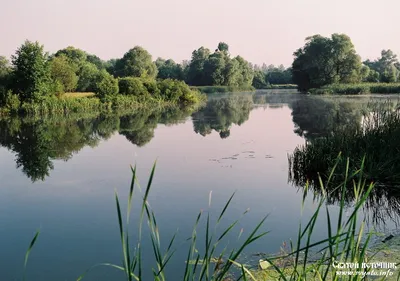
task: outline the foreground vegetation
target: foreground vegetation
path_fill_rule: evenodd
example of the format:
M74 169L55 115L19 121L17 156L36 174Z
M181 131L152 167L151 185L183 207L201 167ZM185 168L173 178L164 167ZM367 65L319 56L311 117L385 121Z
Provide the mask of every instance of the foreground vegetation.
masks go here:
M377 252L387 250L383 247L371 251L370 244L375 232L366 232L366 225L360 213L374 187L373 183L368 185L363 178L363 164L359 169L353 172L345 170L343 182L338 185L333 184L330 177L324 181L320 180L320 190L322 195L318 201L316 209L307 223L299 225L298 236L278 255L263 255L258 264L244 264L241 260L241 255L251 243L267 236L267 232L261 231L268 217L264 217L247 235L241 230L238 238L240 242L234 246L228 246L228 237L239 227L240 219L234 221L226 227L221 227L234 196L232 195L220 212L214 225L209 210L199 212L191 236L188 240L186 263L182 263L182 274L175 272L174 281L179 275L182 280L251 280L255 281L270 280L365 280L365 276L359 275L346 276L339 273L348 270L335 268L334 264L345 263L354 263L360 266L359 271L367 276L376 272L382 275L373 277L379 280L395 280L400 277L400 273L361 267L362 263L383 262L374 258ZM166 271L174 259L176 233L168 240L162 243L160 229L158 228L156 216L148 201L155 172L155 164L150 175L146 189L140 199L140 212L135 229L138 239L134 242L129 239L132 229L130 216L137 190L136 167L132 169L132 178L124 217L118 194L115 197L122 253L122 264L103 263L95 265L78 277L78 281L83 279L100 265L123 271L126 281L139 280L168 280ZM326 202L331 189L339 190L341 197L337 219L333 220L333 214ZM313 235L318 225L317 220L325 214L327 236L326 239L315 241ZM30 244L25 259L25 269L31 251L38 240L39 233L37 233ZM355 193L350 207L346 207L345 195L350 191ZM144 262L145 255L148 262L149 254L153 256L154 267ZM144 243L144 233L150 237L149 244ZM398 265L400 260L390 260ZM199 237L204 237L205 241L198 241ZM307 189L302 204L307 196ZM330 174L335 174L334 168ZM316 251L319 257L315 259ZM350 166L348 160L346 166ZM211 195L209 204L211 207Z

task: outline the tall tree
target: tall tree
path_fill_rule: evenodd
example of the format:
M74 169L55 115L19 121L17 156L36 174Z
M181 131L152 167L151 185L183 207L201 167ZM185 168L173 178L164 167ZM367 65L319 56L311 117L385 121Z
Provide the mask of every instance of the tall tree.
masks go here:
M389 49L387 50L381 50L381 57L373 61L368 60L364 61L364 64L374 71L373 74L378 77L380 82L384 82L386 83L393 82L397 81L400 69L399 67L400 65L396 55Z
M227 43L221 42L218 44L218 50L222 52L222 51L229 52L229 45Z
M161 79L171 79L182 80L184 79L182 66L180 64L176 63L171 59L166 60L159 58L158 58L155 63L157 67L158 71L158 73L157 77Z
M243 58L239 56L238 56L233 59L238 60L240 73L238 85L247 87L252 85L253 78L254 76L254 72L249 62L247 61Z
M333 34L330 39L320 35L316 35L306 38L306 42L305 46L299 49L294 53L295 59L292 65L293 82L298 85L299 90L303 91L312 88L316 88L333 83L346 83L355 82L360 80L360 73L362 65L360 57L356 53L354 46L348 36L343 34Z
M208 59L205 61L204 66L205 83L208 85L226 85L225 81L226 79L225 74L226 60L227 62L226 54L223 52L215 52L214 54L210 55Z
M187 79L188 84L199 86L206 85L206 83L204 75L204 65L206 61L210 55L210 51L208 48L200 47L199 49L192 52L192 56L191 61L188 68Z
M67 57L69 61L75 68L75 72L78 72L81 66L86 62L87 58L87 53L84 51L80 49L76 48L72 46L67 46L69 47L60 50L56 52L54 56L59 56L63 55Z
M21 100L39 100L51 93L50 92L50 72L48 62L48 55L44 51L44 47L37 42L26 41L16 52L12 57L12 63L14 67L14 79L15 90Z
M50 69L51 77L54 82L59 82L63 87L63 91L73 91L76 89L78 81L78 77L75 73L74 67L69 63L68 59L65 55L61 55L53 58L50 62Z
M79 77L78 81L77 90L81 92L93 92L95 89L97 80L100 70L93 64L89 62L85 62L80 69L78 73L78 77Z
M122 77L126 77L130 76L135 77L140 77L147 76L145 77L155 78L157 75L157 69L155 64L152 60L150 53L140 46L136 46L128 51L128 52L124 54L123 58L117 61L115 67L115 72L117 76Z
M9 86L10 81L11 77L12 69L6 57L2 56L0 56L0 95L2 91L7 89Z

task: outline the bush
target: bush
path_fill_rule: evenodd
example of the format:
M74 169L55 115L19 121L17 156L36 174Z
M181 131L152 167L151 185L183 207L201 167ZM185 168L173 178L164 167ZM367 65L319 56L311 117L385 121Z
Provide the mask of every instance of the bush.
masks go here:
M99 74L96 85L95 93L96 97L100 98L100 100L108 102L109 100L110 102L112 97L118 94L119 90L118 84L118 80L116 79L106 71L102 70Z
M136 96L137 97L150 95L147 89L144 85L141 78L133 77L126 77L124 78L120 78L118 82L119 88L119 92L124 95Z
M78 83L77 90L81 92L94 92L96 87L97 77L99 76L99 72L98 68L94 64L87 62L85 62L80 69L78 74L79 78Z
M58 80L56 80L51 86L51 92L57 96L61 96L65 91L64 92L64 87L62 83Z
M183 82L175 80L168 79L164 79L166 80L163 80L158 83L158 87L160 91L160 96L165 100L167 100L173 102L178 102L182 96L187 95L189 95L191 91L188 85Z
M18 112L21 104L21 102L17 94L12 93L12 91L8 91L3 97L2 102L3 108L4 108L6 112L13 113L14 113Z
M171 79L167 79L158 82L158 87L160 91L160 97L165 100L169 101L173 103L182 103L186 104L191 103L196 103L201 101L205 99L204 95L203 95L197 90L192 90L185 82Z
M143 84L147 90L152 96L156 97L160 95L160 89L159 89L157 81L155 79L147 78L141 78L143 83Z

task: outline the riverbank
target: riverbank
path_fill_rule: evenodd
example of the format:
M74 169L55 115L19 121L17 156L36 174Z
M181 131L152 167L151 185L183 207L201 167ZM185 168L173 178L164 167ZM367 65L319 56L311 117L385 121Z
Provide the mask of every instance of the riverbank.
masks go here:
M338 84L328 85L318 89L311 89L309 92L316 95L328 95L332 94L345 95L350 95L373 94L400 94L400 83L361 83L357 84Z
M270 84L269 86L258 89L259 90L265 90L272 89L270 90L285 89L292 89L297 90L298 86L294 84Z
M84 93L68 93L57 96L55 95L45 97L38 101L29 101L21 102L17 95L10 93L6 94L0 107L0 116L15 115L15 114L28 115L68 114L73 113L101 112L106 111L124 110L144 108L150 108L168 106L196 105L204 103L207 99L205 95L197 91L186 89L188 90L184 92L176 90L175 92L168 89L156 94L147 92L140 96L129 94L117 94L110 96L106 99L98 97L95 93L90 92Z
M256 90L255 88L251 86L243 87L222 86L221 86L191 86L190 88L193 90L197 90L205 94L220 93L239 92L252 92Z

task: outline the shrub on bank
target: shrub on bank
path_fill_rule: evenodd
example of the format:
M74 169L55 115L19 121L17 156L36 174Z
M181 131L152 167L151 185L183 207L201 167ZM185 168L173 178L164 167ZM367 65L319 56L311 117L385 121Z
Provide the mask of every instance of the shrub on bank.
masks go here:
M118 80L108 73L108 72L104 70L99 73L98 82L96 83L96 87L95 91L96 97L100 98L103 101L110 101L112 97L118 94L119 90L118 84Z
M21 102L17 94L15 94L10 90L8 91L3 93L1 97L0 98L0 105L2 109L3 113L17 113L20 107L21 103Z
M123 77L125 78L120 78L118 82L120 94L130 96L137 96L135 97L143 96L147 96L149 93L147 89L144 85L142 79L137 77Z

